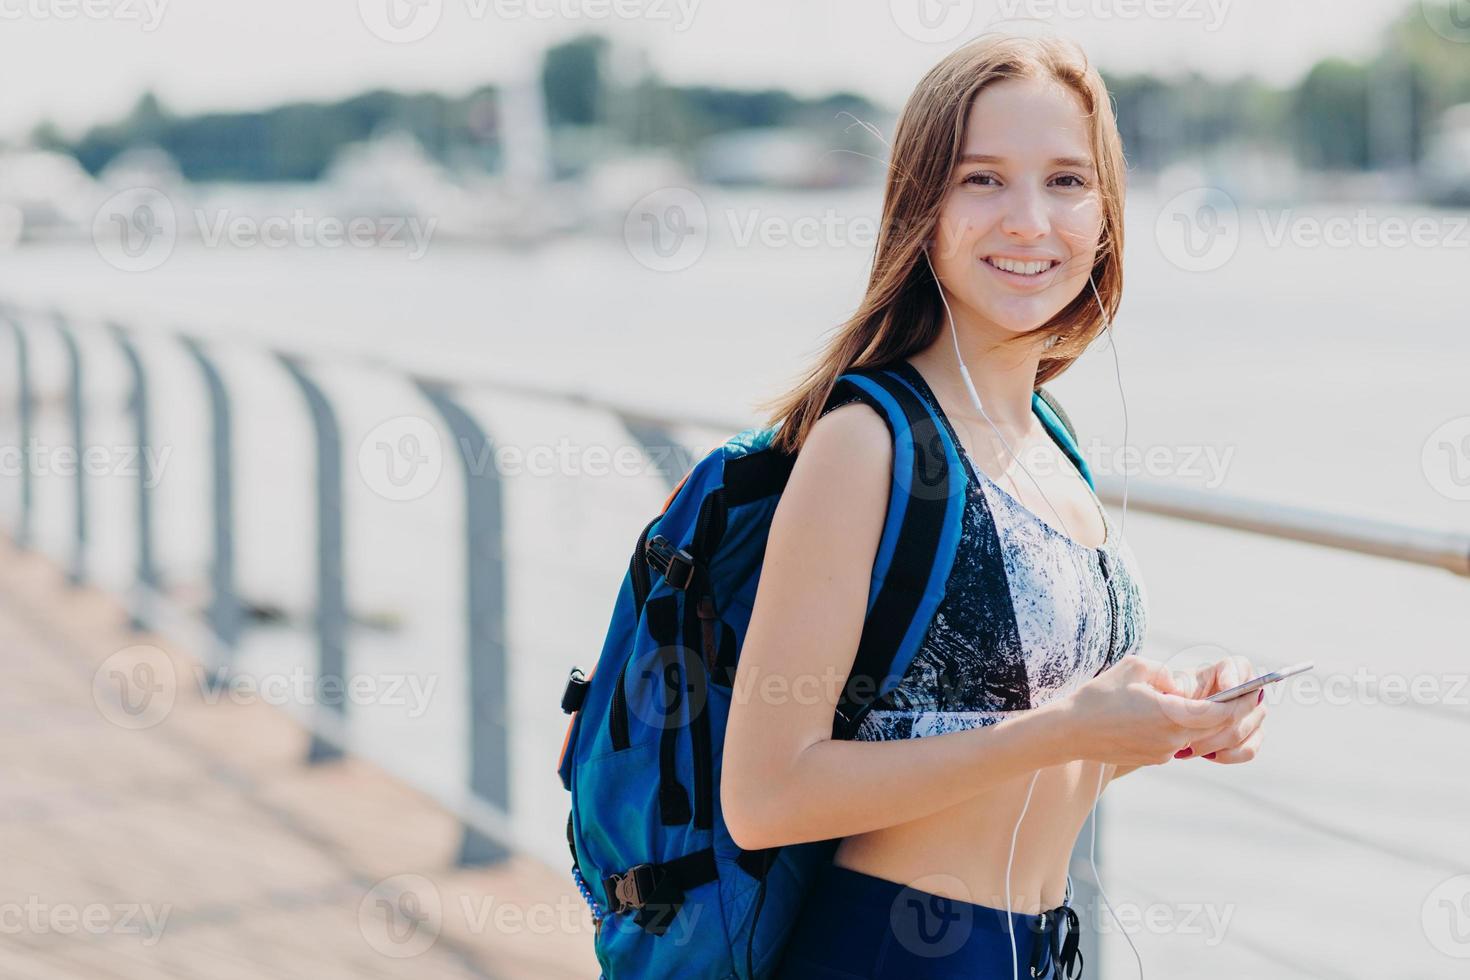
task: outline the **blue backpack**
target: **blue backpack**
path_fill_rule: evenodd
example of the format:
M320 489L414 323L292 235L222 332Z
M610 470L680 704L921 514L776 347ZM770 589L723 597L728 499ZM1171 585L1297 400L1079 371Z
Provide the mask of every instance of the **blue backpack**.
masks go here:
M595 951L606 980L664 977L755 980L772 975L813 874L832 857L840 838L747 851L735 844L722 819L718 792L724 736L739 653L750 619L772 516L796 458L769 445L777 428L743 430L693 466L639 536L614 608L604 645L591 676L574 667L563 695L562 710L572 715L558 765L559 778L572 795L567 831L575 882L593 910ZM851 739L868 707L902 679L942 598L961 532L966 475L947 427L904 374L913 368L901 361L895 368L854 369L840 377L821 414L853 401L869 403L884 418L894 438L893 478L887 514L872 573L866 618L850 676L837 704L832 737ZM1045 391L1036 391L1032 407L1052 437L1092 483L1065 415Z

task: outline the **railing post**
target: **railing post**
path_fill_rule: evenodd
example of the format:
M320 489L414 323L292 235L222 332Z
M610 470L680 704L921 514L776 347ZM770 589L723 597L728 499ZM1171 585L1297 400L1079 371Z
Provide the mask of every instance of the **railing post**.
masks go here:
M152 469L151 444L149 427L146 376L142 362L125 328L115 323L108 323L109 328L117 341L130 367L133 383L128 402L129 409L133 416L136 444L139 461L139 479L137 491L138 536L137 541L137 577L140 588L136 590L130 609L131 627L136 630L151 627L153 619L153 598L160 590L160 579L153 555L152 484L156 475Z
M646 457L656 465L658 473L668 489L672 491L697 461L681 446L677 446L668 426L630 415L620 413L618 417L624 428L639 444Z
M20 519L15 538L17 546L22 549L29 549L33 541L33 516L34 500L32 451L34 401L30 365L28 339L17 313L7 317L10 321L16 344L16 359L18 375L18 410L21 506Z
M481 426L452 398L445 385L418 379L417 386L444 419L461 454L465 478L466 524L466 607L467 618L470 734L469 752L470 762L469 787L472 793L509 814L510 810L505 625L505 592L502 522L502 492L493 459L493 446ZM460 864L480 864L503 860L510 853L504 845L465 825L459 857Z
M69 367L69 407L72 425L72 435L77 457L74 491L75 540L72 561L68 571L68 580L73 586L82 584L85 579L85 565L88 534L85 461L86 445L84 438L85 422L83 407L81 359L75 336L60 313L54 314L56 327L67 351Z
M207 615L211 630L221 646L214 664L212 682L219 682L232 664L241 631L241 608L235 589L234 571L231 420L227 390L217 369L196 338L186 336L180 340L200 367L208 389L211 415L211 460L213 511L213 555L211 565L212 596Z
M1091 855L1093 834L1097 833L1097 848L1095 857L1099 863L1103 851L1101 833L1102 806L1100 802L1092 811L1083 826L1073 849L1069 865L1073 886L1073 908L1080 910L1079 948L1086 975L1091 980L1101 980L1104 972L1101 956L1101 930L1104 915L1108 914L1093 876Z
M277 353L277 357L302 391L311 413L316 437L317 599L314 617L318 640L317 690L328 684L338 693L337 702L326 704L324 721L341 732L344 727L346 707L345 654L347 617L343 557L342 474L340 430L331 406L321 389L305 372L300 362L289 354ZM342 754L340 747L313 732L307 762L314 763L338 759ZM317 705L320 717L323 706Z

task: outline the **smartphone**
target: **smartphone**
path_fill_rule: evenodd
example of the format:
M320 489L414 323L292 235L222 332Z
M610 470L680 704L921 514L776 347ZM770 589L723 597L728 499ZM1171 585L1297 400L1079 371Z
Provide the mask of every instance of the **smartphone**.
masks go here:
M1207 700L1218 702L1226 702L1256 691L1268 685L1285 679L1308 670L1314 666L1312 662L1305 662L1260 675L1244 683L1210 696Z

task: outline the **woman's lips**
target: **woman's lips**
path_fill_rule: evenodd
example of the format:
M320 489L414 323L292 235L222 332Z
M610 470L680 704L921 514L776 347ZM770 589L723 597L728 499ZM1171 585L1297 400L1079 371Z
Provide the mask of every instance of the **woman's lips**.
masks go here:
M982 265L1004 281L1015 285L1035 286L1047 283L1053 278L1051 274L1060 264L1057 260L1049 259L1020 260L1003 257L986 257L980 260ZM1001 262L1011 267L1011 270L1001 268L996 262Z

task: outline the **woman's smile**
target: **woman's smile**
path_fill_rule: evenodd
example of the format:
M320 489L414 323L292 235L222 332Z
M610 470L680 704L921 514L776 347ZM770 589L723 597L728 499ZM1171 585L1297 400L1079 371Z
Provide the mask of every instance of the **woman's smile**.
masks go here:
M981 259L980 264L1001 281L1015 288L1034 290L1049 287L1055 280L1055 271L1062 263L1056 259L1043 257L1029 259L998 255L990 255Z

